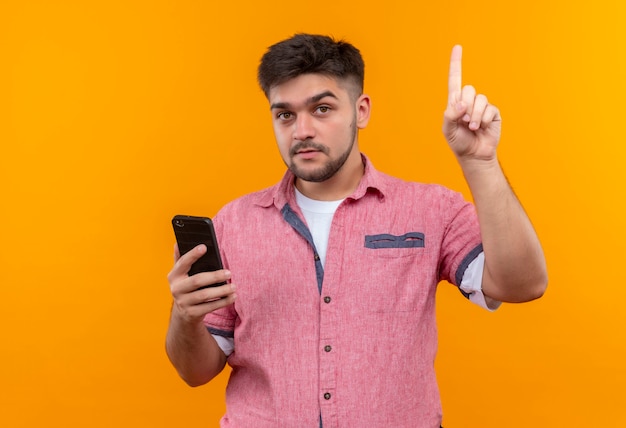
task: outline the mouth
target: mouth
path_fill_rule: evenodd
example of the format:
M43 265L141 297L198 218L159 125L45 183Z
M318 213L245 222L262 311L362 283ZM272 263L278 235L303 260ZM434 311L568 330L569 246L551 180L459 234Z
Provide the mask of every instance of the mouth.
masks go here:
M296 156L302 159L310 159L314 158L317 154L321 153L321 151L313 149L302 149L304 150L299 150L295 152L295 156Z
M292 157L297 156L303 157L305 158L312 157L319 153L327 153L327 149L323 145L310 141L304 141L295 145L291 148L290 153Z
M305 148L307 149L303 149L296 151L295 155L296 154L301 154L314 153L319 152L321 151L316 149L310 148Z

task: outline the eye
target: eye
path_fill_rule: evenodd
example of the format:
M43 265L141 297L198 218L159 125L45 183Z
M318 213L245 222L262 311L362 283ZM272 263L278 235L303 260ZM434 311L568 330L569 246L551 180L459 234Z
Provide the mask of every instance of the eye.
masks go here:
M331 107L324 105L317 107L317 111L324 114L329 112Z
M292 113L288 112L282 112L277 114L277 118L283 120L288 120L292 118Z

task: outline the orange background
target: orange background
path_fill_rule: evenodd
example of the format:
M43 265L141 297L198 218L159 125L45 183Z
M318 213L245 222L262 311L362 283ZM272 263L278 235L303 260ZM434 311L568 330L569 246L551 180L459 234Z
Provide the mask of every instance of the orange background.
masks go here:
M499 156L542 239L549 265L550 287L542 300L523 305L507 305L492 315L466 302L453 287L442 283L439 294L440 351L437 362L446 427L626 427L626 357L624 263L624 138L626 7L621 0L599 0L589 4L562 0L517 2L481 1L283 2L145 1L5 1L0 4L0 200L2 307L0 311L0 427L218 426L227 374L196 390L184 385L166 359L163 342L171 303L166 275L171 266L173 238L169 220L176 213L212 216L227 200L273 184L285 169L275 147L266 101L255 83L256 64L267 46L296 32L328 33L355 43L366 59L366 90L373 99L373 119L361 135L361 147L381 170L406 179L442 183L469 195L460 172L439 131L445 102L449 51L454 42L465 45L464 77L501 108L505 126Z

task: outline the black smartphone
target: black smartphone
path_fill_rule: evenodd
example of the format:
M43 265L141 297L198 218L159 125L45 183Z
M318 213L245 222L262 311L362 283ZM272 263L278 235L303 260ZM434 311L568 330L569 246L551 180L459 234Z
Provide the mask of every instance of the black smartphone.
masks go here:
M212 221L207 217L199 217L183 215L177 215L172 218L172 223L179 250L181 256L194 248L200 244L206 245L207 249L206 253L192 265L188 273L190 276L202 272L209 272L223 269L217 241ZM226 282L220 282L203 288L220 286L226 284Z

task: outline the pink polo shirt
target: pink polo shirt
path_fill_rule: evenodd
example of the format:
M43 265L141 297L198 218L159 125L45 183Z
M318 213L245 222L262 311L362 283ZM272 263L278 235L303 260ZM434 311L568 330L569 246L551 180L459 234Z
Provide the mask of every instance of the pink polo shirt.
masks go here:
M236 304L206 315L205 324L212 333L234 338L234 352L227 358L232 370L226 392L227 409L220 426L237 428L320 427L320 416L324 428L385 426L415 428L436 428L441 424L441 406L434 368L437 340L435 297L437 284L443 280L459 285L466 267L482 250L475 208L458 194L440 186L406 182L378 172L364 156L365 174L355 192L338 207L333 218L324 268L320 261L304 219L295 200L292 174L288 171L281 182L271 188L242 197L226 205L214 218L225 267L232 271L232 281L238 285Z

